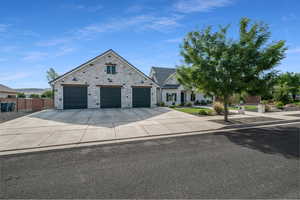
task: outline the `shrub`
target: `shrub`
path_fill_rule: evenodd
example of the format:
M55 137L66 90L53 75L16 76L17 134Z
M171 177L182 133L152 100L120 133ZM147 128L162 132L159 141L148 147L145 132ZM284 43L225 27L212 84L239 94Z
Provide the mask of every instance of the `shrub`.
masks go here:
M220 102L214 102L213 107L213 108L217 114L222 114L224 111L224 107L222 103Z
M161 103L157 103L157 106L164 107L165 105L165 103L163 102L159 102Z
M199 112L200 115L208 115L207 111L203 109L200 109Z
M194 105L200 105L199 99L198 101L197 99L194 103Z
M270 112L271 110L271 106L267 104L265 104L265 112Z
M277 102L276 104L276 108L281 109L285 108L284 107L284 103L282 102Z
M192 103L188 102L190 103L186 103L185 106L190 107L192 106Z
M175 108L177 106L173 105L170 105L169 108Z
M209 109L200 109L199 111L199 115L213 115L213 111Z
M200 105L207 105L207 101L203 100L201 100L200 103Z
M260 103L265 105L269 103L268 102L267 100L262 100Z

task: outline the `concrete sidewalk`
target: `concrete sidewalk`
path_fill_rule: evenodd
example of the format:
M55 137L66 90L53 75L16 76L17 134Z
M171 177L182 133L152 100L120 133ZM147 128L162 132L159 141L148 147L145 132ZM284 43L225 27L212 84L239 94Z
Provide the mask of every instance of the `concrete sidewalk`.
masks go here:
M55 110L47 110L39 112L0 124L0 150L1 154L12 151L28 149L52 148L60 146L78 144L85 144L104 141L114 141L126 139L143 138L154 136L172 135L185 133L221 129L229 126L215 121L223 119L223 116L216 116L200 117L184 113L167 108L155 108L151 109L141 108L139 109L130 109L76 110L57 111ZM288 120L300 119L296 116L290 116L290 114L300 114L300 112L287 112L270 116L265 114L256 114L251 112L244 115L232 115L229 119L246 119L258 116L262 117L267 116L269 120L275 119Z

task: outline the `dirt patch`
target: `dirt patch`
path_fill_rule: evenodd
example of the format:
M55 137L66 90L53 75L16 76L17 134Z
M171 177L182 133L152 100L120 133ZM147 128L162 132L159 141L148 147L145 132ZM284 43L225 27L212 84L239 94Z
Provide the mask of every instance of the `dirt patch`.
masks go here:
M275 121L280 120L280 119L268 117L244 117L246 118L241 118L229 119L229 122L225 122L223 119L217 120L208 120L210 121L218 123L224 125L241 124L246 124L258 122Z
M27 115L33 113L31 112L0 112L0 123L1 123L11 120Z

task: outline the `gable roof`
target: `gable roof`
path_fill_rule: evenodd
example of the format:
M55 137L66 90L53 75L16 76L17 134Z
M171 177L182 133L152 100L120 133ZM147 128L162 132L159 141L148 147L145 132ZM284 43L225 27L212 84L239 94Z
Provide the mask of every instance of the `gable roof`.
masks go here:
M88 66L89 63L110 53L113 53L115 55L130 66L143 76L146 78L151 80L155 84L158 86L159 86L154 80L145 74L133 65L130 63L128 61L113 50L111 48L103 53L91 59L75 68L67 72L53 80L49 82L51 84L70 74L87 66Z
M0 92L4 92L9 93L17 94L18 92L2 84L0 84Z
M154 74L153 75L157 81L160 86L163 86L165 82L170 76L176 72L176 68L172 68L158 67L152 67L152 70L154 70Z

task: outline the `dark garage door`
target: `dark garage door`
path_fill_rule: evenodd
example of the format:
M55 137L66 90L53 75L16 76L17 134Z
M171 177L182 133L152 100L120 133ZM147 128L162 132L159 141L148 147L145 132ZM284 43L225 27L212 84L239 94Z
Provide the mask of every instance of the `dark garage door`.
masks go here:
M150 92L151 94L151 88L132 88L132 101L133 107L150 107L151 101L151 97Z
M64 109L78 109L87 108L87 86L64 86L63 89L63 101Z
M101 87L100 90L100 104L101 108L120 108L121 106L121 88L119 87Z

